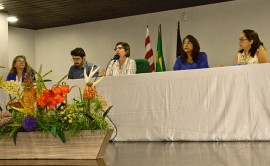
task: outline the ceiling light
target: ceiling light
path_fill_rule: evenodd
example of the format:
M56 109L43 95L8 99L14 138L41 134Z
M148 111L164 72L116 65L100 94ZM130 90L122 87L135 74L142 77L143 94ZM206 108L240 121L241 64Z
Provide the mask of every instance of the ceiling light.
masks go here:
M0 5L0 10L3 10L4 8L4 7L1 3Z
M12 22L17 22L18 20L18 18L14 16L10 16L7 18L8 22L14 23Z

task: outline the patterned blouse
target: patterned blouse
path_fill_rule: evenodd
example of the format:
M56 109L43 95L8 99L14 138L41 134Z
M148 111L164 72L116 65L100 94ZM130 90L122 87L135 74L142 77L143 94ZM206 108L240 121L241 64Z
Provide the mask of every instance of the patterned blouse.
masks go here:
M242 65L253 64L257 64L259 63L258 58L258 53L255 54L254 57L252 57L249 55L246 57L244 53L245 52L241 53L240 52L237 54L238 58L238 64Z
M118 76L125 75L136 74L136 65L135 61L129 58L126 58L126 60L122 66L120 67L119 61L118 60L116 61L112 60L109 65L106 71L106 75L109 76Z

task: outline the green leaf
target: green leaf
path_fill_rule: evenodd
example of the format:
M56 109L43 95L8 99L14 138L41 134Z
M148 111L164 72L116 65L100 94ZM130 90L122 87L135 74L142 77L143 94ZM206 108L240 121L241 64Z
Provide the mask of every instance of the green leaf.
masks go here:
M21 127L21 124L8 124L8 126L15 127Z
M62 130L58 130L58 133L57 131L58 135L63 143L67 142L66 141L64 133Z
M56 137L57 132L57 128L56 125L53 125L51 128L51 132L54 137Z
M85 114L87 118L91 121L95 120L94 119L89 113L87 113Z
M103 117L104 118L105 118L113 106L111 106L104 112Z
M13 141L16 146L16 143L17 135L21 128L22 130L22 127L20 126L16 127L14 127L12 131L10 133L10 137L13 137Z
M13 137L13 141L15 145L16 145L17 132Z
M11 106L12 109L13 107L13 109L18 111L24 114L27 114L27 110L24 108L18 108Z

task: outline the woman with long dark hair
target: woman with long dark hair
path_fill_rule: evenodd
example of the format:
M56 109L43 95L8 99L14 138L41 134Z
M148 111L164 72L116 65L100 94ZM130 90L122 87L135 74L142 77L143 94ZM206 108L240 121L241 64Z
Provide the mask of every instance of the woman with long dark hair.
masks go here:
M200 52L200 46L196 38L191 35L187 35L183 40L183 47L181 55L178 57L173 68L173 70L186 70L193 69L208 68L208 62L206 53L202 52Z
M239 43L240 49L235 57L233 62L242 65L251 64L268 63L268 59L267 54L262 42L260 40L258 34L254 30L246 29L244 29L239 39Z

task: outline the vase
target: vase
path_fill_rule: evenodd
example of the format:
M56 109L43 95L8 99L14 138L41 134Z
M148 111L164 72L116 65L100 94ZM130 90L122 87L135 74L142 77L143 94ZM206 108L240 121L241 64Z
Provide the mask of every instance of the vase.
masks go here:
M84 130L79 133L76 137L72 138L68 136L68 133L65 133L66 141L64 144L59 137L55 137L50 133L43 133L42 131L28 132L19 132L17 136L16 145L14 144L13 139L8 136L2 137L0 139L0 148L1 146L0 155L0 159L98 159L103 158L106 149L110 139L113 132L113 128L108 130Z

